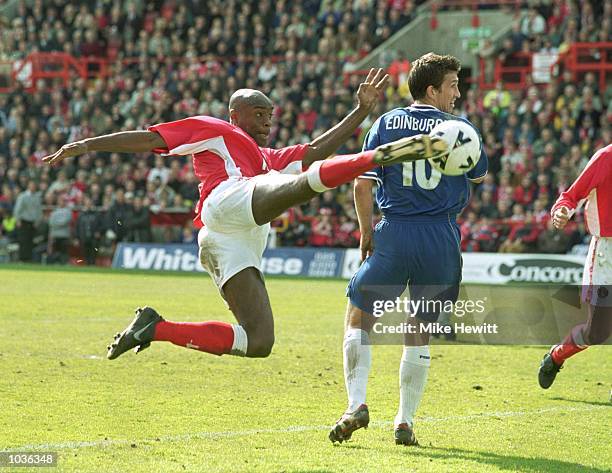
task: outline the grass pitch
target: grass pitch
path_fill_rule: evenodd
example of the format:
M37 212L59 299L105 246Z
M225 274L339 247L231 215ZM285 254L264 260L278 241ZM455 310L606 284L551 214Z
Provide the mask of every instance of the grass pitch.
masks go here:
M612 407L608 401L612 371L609 347L593 347L568 362L550 391L539 389L535 375L545 347L434 346L428 385L416 419L416 433L423 447L409 448L393 445L392 422L398 403L397 374L401 348L396 346L374 346L368 397L372 422L369 429L356 432L351 442L334 446L327 439L328 429L345 408L341 353L345 282L275 279L267 281L275 314L277 342L271 357L263 360L217 357L159 342L139 355L128 353L113 362L105 360L105 346L131 320L133 308L149 303L169 320L233 320L209 278L200 275L124 273L115 271L62 270L0 266L0 450L59 452L58 471L93 472L239 472L243 471L288 472L368 471L435 472L612 472Z

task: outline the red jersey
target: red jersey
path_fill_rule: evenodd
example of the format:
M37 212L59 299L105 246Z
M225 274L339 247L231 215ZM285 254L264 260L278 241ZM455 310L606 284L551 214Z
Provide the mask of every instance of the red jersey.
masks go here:
M262 148L257 145L253 138L240 128L222 120L207 116L195 116L184 119L155 125L147 129L159 133L165 142L167 147L152 150L157 153L172 155L192 155L194 172L200 181L199 189L200 198L196 208L196 226L201 227L200 213L204 201L213 189L222 182L231 177L239 177L250 178L274 170L284 173L298 174L302 171L302 159L308 148L308 144L296 145L280 149Z
M573 211L586 199L585 218L588 229L592 235L604 237L612 237L612 143L596 152L580 175L567 191L561 193L551 210L551 216L558 207L564 206Z

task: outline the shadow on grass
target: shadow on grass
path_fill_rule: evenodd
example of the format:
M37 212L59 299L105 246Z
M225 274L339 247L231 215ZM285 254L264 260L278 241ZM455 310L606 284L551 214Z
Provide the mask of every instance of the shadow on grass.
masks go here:
M334 447L339 447L351 449L365 450L369 450L371 448L361 445L360 445L353 443L345 443L344 445L340 444L334 444Z
M592 401L582 400L572 399L556 396L558 397L552 397L551 400L578 403L591 405L596 406L605 406L612 407L612 403L608 402L596 401Z
M504 455L487 452L466 450L455 448L425 447L423 448L408 448L404 450L406 455L423 457L435 460L460 460L469 461L491 466L503 471L505 470L514 472L519 471L523 473L557 473L564 472L573 473L577 472L586 473L609 473L610 470L584 466L585 465L547 458L537 458L524 457L516 455Z

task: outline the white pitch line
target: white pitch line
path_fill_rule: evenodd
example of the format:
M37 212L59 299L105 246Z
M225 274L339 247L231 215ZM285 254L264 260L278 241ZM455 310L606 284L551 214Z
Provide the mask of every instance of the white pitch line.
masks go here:
M284 428L254 429L236 431L200 432L177 435L163 436L155 438L130 440L126 439L99 440L25 445L1 450L6 452L15 451L49 451L67 449L75 449L91 447L109 447L125 445L148 443L168 443L201 439L213 439L249 436L259 434L280 434L294 432L317 431L326 431L330 429L330 425L318 426L289 426ZM438 423L450 421L457 421L503 417L503 418L540 415L547 413L558 413L582 411L591 411L611 408L608 406L598 405L596 406L574 407L554 407L528 411L510 411L488 412L458 416L438 417L426 417L418 419L418 423ZM389 421L379 421L370 423L370 427L384 427L394 424Z

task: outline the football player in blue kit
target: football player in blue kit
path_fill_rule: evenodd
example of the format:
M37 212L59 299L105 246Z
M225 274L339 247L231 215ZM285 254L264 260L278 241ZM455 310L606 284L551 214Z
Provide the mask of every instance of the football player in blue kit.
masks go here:
M371 361L369 334L376 320L373 314L376 303L396 300L408 286L411 300L457 301L462 268L459 229L455 219L469 201L471 183L481 183L487 172L487 158L481 147L481 155L474 169L460 176L443 175L424 160L376 168L357 179L355 185L355 202L361 233L360 247L363 263L350 282L347 290L348 302L343 348L344 374L348 398L348 408L330 431L329 437L332 442L348 440L354 431L368 425L369 414L366 402L366 388ZM408 83L414 102L411 106L395 109L381 116L373 125L365 139L364 151L403 137L430 132L437 124L449 119L464 120L451 113L460 94L458 86L459 61L453 57L429 53L414 61L408 79ZM416 445L413 419L425 387L430 362L429 333L418 330L404 336L404 347L400 365L400 403L394 426L396 444ZM423 308L407 318L407 323L417 328L421 322L433 322L438 319L440 304L423 304ZM376 202L384 217L372 230L372 189L377 183Z

